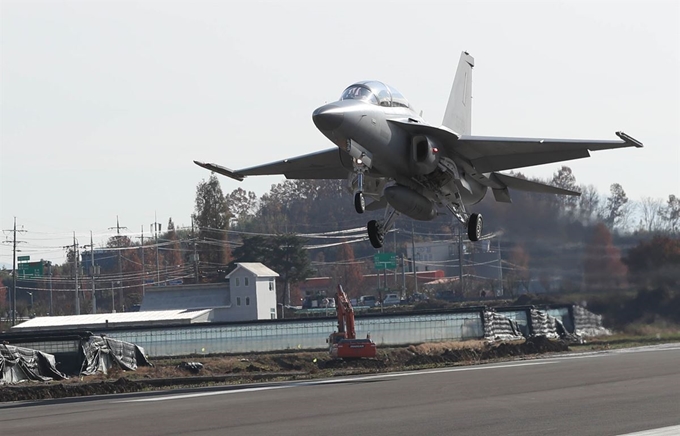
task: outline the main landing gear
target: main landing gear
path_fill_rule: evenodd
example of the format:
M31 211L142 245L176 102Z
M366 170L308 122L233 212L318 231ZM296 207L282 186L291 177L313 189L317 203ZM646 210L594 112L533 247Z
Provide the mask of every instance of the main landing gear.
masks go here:
M474 242L479 240L482 237L483 223L482 215L478 213L472 213L467 221L467 229L469 240Z
M467 232L469 240L473 242L479 241L482 236L483 228L483 222L482 215L478 213L473 213L468 215L463 204L451 203L447 207L459 221L459 222L467 227Z
M381 231L381 227L376 220L372 220L368 222L367 227L368 236L372 246L375 248L381 248L384 243L384 236L385 232Z
M384 237L391 229L398 214L395 209L390 206L386 210L385 214L386 218L383 220L372 220L367 223L367 233L372 246L377 249L382 248L384 243Z

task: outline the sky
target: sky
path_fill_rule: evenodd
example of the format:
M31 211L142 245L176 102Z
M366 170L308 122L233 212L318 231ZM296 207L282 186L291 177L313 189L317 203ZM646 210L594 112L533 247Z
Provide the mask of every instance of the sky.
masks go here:
M101 245L115 232L116 216L128 236L148 235L151 222L189 226L197 185L211 173L193 164L193 160L213 162L237 169L333 147L311 122L313 109L338 98L345 86L360 80L380 80L400 90L429 123L440 125L461 50L475 57L473 77L473 135L599 139L617 139L613 132L622 130L643 142L646 148L595 152L590 159L568 162L579 184L593 184L604 195L612 183L620 183L630 198L680 196L680 3L676 1L474 1L408 2L114 1L0 1L0 230L0 264L12 264L11 231L16 216L21 254L62 264L74 233L79 243ZM239 187L262 195L284 177L252 177L241 183L219 176L225 194ZM521 169L525 175L550 179L561 163Z

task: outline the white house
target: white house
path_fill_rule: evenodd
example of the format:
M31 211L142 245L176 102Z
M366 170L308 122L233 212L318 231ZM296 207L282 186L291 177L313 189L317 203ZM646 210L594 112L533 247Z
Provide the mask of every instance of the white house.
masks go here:
M227 275L231 298L230 319L235 321L248 320L277 319L276 277L280 275L261 263L251 263L241 262L236 264L237 268Z
M211 309L206 321L213 322L234 322L260 320L277 318L276 284L274 279L280 275L260 263L237 263L237 267L227 276L225 282L206 284L193 284L151 287L147 288L141 307L141 312L176 310L194 310Z

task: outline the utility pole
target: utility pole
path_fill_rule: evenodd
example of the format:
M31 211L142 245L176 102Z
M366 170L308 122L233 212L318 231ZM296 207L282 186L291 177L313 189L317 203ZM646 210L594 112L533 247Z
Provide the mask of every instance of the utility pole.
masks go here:
M199 282L199 257L197 251L197 246L196 239L194 231L194 221L192 216L191 224L192 226L192 233L193 249L193 253L194 271L195 283L198 284ZM283 312L283 306L282 308L282 314Z
M498 253L498 261L499 283L499 287L497 296L503 296L504 292L503 291L503 277L502 270L501 251L500 238L499 236L497 241Z
M396 238L397 230L395 229L393 229L393 244L395 256L396 256L397 251L397 247ZM394 273L394 281L395 289L397 286L397 269L395 266Z
M464 294L463 260L463 250L462 235L461 228L459 225L457 228L458 237L458 241L459 273L459 280L461 291L461 296L465 295Z
M49 287L49 314L50 316L54 316L53 311L53 299L52 278L52 262L48 260L48 265Z
M145 253L144 245L144 241L143 224L141 227L141 253L142 275L142 288L143 298L145 295L145 284L146 280L145 275L145 256L144 251Z
M16 227L16 217L14 217L13 234L13 270L12 274L13 278L12 291L12 326L16 325L16 284L17 280L16 253L16 246L17 242L16 235L17 232Z
M122 305L124 300L123 297L123 292L122 261L122 252L120 232L121 229L127 229L127 227L123 227L119 225L119 218L117 215L117 222L116 227L109 227L109 231L110 230L116 229L117 233L116 242L118 253L118 268L120 285L119 292L119 299ZM115 306L111 309L115 311ZM114 291L112 287L112 294ZM112 302L114 299L112 296Z
M153 230L155 236L156 254L156 286L160 286L160 274L159 255L158 234L161 230L161 224L157 223L156 211L154 215L155 221L150 226Z
M401 289L401 298L405 298L406 281L405 270L405 261L403 253L400 257L401 263L402 286Z
M417 274L416 269L415 254L414 233L414 225L412 220L412 222L412 254L412 264L413 268L414 286L414 293L417 293L418 291Z
M110 313L116 313L115 306L115 286L114 288L115 283L113 280L111 283L111 296L112 308L112 312Z
M75 288L76 300L76 305L75 309L76 311L76 315L80 315L80 301L79 297L78 274L78 256L77 243L75 235L75 232L73 232L73 243L74 265Z
M12 281L12 286L10 298L11 314L11 322L12 326L16 325L16 311L17 304L16 306L17 270L17 243L23 243L26 241L17 241L17 232L23 233L27 231L22 229L17 230L16 225L16 217L14 217L13 234L13 258ZM9 242L8 240L3 242Z
M92 231L90 231L91 240L89 245L82 246L85 248L90 248L90 273L91 279L92 301L92 313L95 314L97 313L97 308L95 288L95 282L96 270L94 260L94 249Z

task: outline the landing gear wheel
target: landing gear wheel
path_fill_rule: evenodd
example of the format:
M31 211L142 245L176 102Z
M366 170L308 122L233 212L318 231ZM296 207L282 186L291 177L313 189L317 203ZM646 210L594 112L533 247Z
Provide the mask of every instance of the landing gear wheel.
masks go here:
M365 200L364 196L362 192L356 192L354 198L354 203L355 209L357 213L362 214L365 212Z
M370 220L367 225L368 235L372 246L377 249L383 247L384 236L382 233L377 221L375 220Z
M469 240L474 242L479 240L482 235L483 225L482 214L474 213L470 215L468 222L468 234Z

